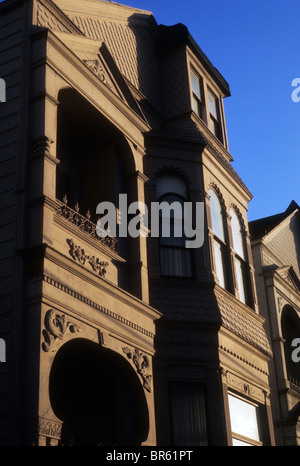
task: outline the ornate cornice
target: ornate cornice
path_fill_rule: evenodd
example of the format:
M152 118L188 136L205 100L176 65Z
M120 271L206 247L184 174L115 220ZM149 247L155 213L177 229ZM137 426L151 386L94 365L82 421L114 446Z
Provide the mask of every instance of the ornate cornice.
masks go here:
M54 287L59 289L63 292L84 303L96 309L100 312L123 324L148 337L154 340L154 334L131 321L113 312L83 295L63 284L46 275L43 275L42 280L47 283Z

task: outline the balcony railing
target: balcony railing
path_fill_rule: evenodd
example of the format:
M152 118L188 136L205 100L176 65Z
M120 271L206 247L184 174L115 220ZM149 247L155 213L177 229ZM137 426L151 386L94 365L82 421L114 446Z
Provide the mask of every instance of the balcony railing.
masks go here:
M300 380L297 378L290 376L289 376L288 380L289 378L290 387L291 389L296 391L300 393Z
M90 220L91 216L90 211L87 212L85 217L79 213L80 208L77 202L74 209L73 209L68 206L68 200L65 194L63 201L57 200L59 206L56 213L64 218L73 225L82 231L86 233L91 237L107 247L109 247L113 252L117 252L117 239L108 235L105 231L101 229L94 223Z

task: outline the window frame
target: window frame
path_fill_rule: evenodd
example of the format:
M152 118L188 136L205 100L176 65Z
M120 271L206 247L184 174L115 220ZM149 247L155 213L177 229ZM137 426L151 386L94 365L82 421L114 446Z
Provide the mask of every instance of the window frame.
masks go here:
M233 272L235 277L236 289L238 293L237 297L239 301L246 305L250 306L250 278L248 272L247 272L249 264L247 253L246 243L245 238L245 229L241 220L240 216L234 207L231 207L230 212L231 224L232 244L233 266ZM242 249L243 256L235 249L234 232L232 218L232 214L235 216L239 226L239 231ZM242 283L243 289L240 289L239 284L237 265L240 265ZM241 297L244 296L244 299Z
M212 134L216 137L222 142L221 131L221 123L220 106L219 99L211 89L208 85L207 87L207 91L208 113L208 126ZM209 104L210 100L209 96L213 97L214 105L215 103L216 116L211 113ZM211 122L213 124L214 130L212 130L211 126Z
M208 192L210 199L210 210L211 222L212 242L214 258L214 270L216 274L218 280L218 284L225 290L229 290L230 286L230 282L228 262L228 241L226 225L225 218L225 210L222 204L220 196L212 186ZM222 238L214 231L213 224L213 215L211 199L211 194L209 193L213 193L217 201L220 208L220 212L219 214L222 220L223 238ZM215 249L216 244L220 247L222 264L222 268L224 287L221 283L218 275L217 268L217 263Z
M164 278L189 280L194 278L194 271L192 254L191 250L182 245L163 244L161 234L161 211L159 217L159 257L160 275ZM185 269L189 269L190 273L188 274L175 274L163 273L162 260L162 256L161 252L163 249L167 250L181 251L185 251L184 267ZM170 205L175 202L179 202L182 206L188 200L183 195L176 193L172 191L166 191L158 197L157 196L156 201L160 203L164 202L168 202ZM182 175L175 173L165 172L167 173L160 173L157 178L162 177L165 175L172 175L179 180L183 181L186 186L186 191L188 191L188 187L186 181ZM172 231L172 225L174 225L174 219L170 218L170 231ZM185 238L184 233L184 223L182 226L182 238ZM184 211L182 208L182 223L184 218ZM168 201L172 198L171 202Z
M190 66L190 78L191 94L191 98L192 110L196 113L198 117L205 121L206 112L205 111L205 96L203 80L202 76L197 72L193 66ZM192 74L197 79L200 92L200 96L199 97L195 91L194 92L193 82L193 78ZM194 107L194 101L196 102L197 110Z
M230 390L228 393L228 400L229 416L231 428L231 433L232 441L235 440L245 443L249 446L263 446L263 442L261 441L260 422L260 413L259 411L260 407L258 403L243 397L234 392ZM259 439L255 439L235 431L232 428L232 413L230 409L230 397L234 398L247 405L255 407L255 412L257 432Z

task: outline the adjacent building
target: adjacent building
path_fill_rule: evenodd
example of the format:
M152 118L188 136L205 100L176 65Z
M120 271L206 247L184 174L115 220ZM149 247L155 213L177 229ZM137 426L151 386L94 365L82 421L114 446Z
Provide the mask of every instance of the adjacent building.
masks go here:
M272 349L258 305L247 215L251 194L234 169L228 146L223 100L231 95L229 85L181 23L170 27L158 25L150 12L100 0L8 0L0 4L1 26L1 55L0 76L6 81L7 101L0 104L1 243L0 247L1 295L0 335L7 343L7 362L0 365L0 444L45 445L168 445L172 446L275 445L270 399L269 370ZM119 207L120 196L130 204L137 202L150 208L153 202L191 206L203 216L204 242L197 248L186 248L186 238L175 236L176 214L171 217L170 236L138 235L99 236L97 207L102 201L117 206L116 223L120 233L134 215Z
M293 200L286 211L273 216L254 221L249 224L251 234L252 252L255 266L257 291L260 313L266 320L266 328L269 340L272 346L273 357L270 361L270 376L272 405L276 444L282 446L300 446L300 360L298 348L300 343L300 222L299 205Z

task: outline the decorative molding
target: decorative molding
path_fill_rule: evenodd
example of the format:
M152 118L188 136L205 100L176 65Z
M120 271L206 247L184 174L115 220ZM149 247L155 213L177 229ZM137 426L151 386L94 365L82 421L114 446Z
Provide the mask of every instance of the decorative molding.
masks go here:
M269 375L267 374L269 373L260 368L255 365L249 361L245 359L246 358L240 356L228 348L227 348L222 345L220 345L220 349L226 352L232 356L235 357L240 360L244 363L248 365L254 369L260 372L265 375Z
M229 372L227 372L226 379L228 386L234 389L240 393L258 401L263 404L265 403L266 395L265 396L265 391L249 383L237 376Z
M263 443L259 441L254 440L237 433L233 432L232 431L232 436L233 438L245 443L250 444L254 446L263 446Z
M37 12L37 25L43 27L56 30L63 32L70 32L70 30L43 5L39 2L38 1Z
M81 265L85 265L86 261L90 265L94 273L95 273L101 277L105 277L106 273L106 269L110 263L104 262L94 256L90 256L85 253L84 249L74 243L73 239L66 239L67 242L70 248L69 252L71 256L74 260L79 262Z
M44 153L50 154L51 145L52 145L54 141L49 138L45 135L42 136L33 142L33 154L36 156L42 156L46 154Z
M42 347L45 352L56 351L56 346L57 342L62 340L67 334L79 332L81 331L80 327L69 319L66 315L59 314L55 309L51 309L46 312L44 323L45 327L42 333L45 341L42 343Z
M223 212L221 213L226 216L227 219L229 216L225 200L223 196L222 192L218 186L215 182L212 182L209 184L208 191L210 190L214 191L217 196L221 206ZM210 196L208 193L208 198L210 201Z
M35 3L37 4L35 12L36 20L36 25L42 27L52 30L57 30L62 32L66 32L75 34L79 36L84 36L84 33L74 23L71 18L70 18L65 14L62 11L56 4L51 1L40 0Z
M99 58L97 59L84 59L83 61L99 79L105 84L109 87L111 87L110 83L109 83L107 75L105 70Z
M60 440L61 438L62 423L56 422L51 420L43 419L39 418L38 431L39 435L57 439Z
M58 200L56 200L59 207L57 208L56 213L57 214L65 219L70 223L79 229L87 234L92 238L98 241L105 246L109 248L114 252L116 252L117 244L117 238L109 236L106 231L104 236L98 236L97 232L104 232L99 227L90 220L91 216L90 211L87 212L85 217L79 213L80 208L77 202L75 206L75 210L71 208L67 205L68 201L67 196L65 195L62 202Z
M148 337L154 340L154 334L136 324L121 316L96 303L89 298L86 297L74 290L48 276L44 275L42 278L45 282L59 289L63 292L94 308L103 313L127 326Z
M127 347L121 348L129 360L131 360L135 367L143 382L143 388L151 394L151 382L152 376L149 372L150 363L148 356L143 353L138 349L136 348L133 350Z

